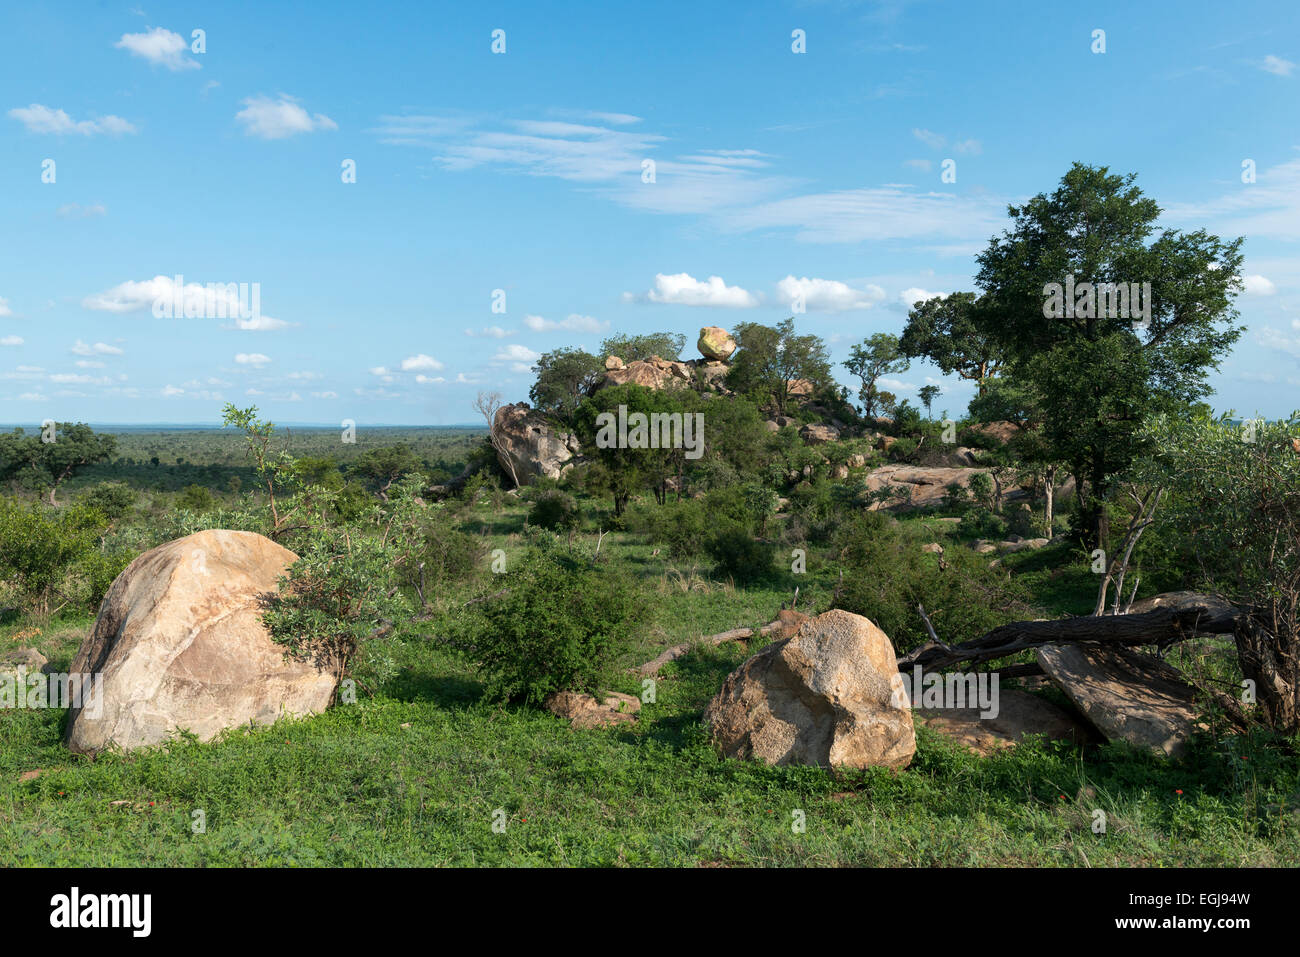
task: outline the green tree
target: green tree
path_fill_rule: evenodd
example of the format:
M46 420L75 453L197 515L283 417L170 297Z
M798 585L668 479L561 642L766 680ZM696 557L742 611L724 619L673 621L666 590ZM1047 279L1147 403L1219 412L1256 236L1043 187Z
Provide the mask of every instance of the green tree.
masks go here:
M862 404L864 415L869 419L874 419L879 411L890 411L882 406L882 393L878 386L878 381L882 376L898 374L907 370L911 362L901 352L898 337L887 333L877 333L866 338L864 342L852 348L849 360L842 364L860 380L859 399Z
M1000 343L987 334L987 324L976 320L976 311L988 308L988 303L971 293L960 292L919 301L910 309L908 322L899 341L899 353L909 358L925 358L937 365L946 374L955 374L978 383L978 392L982 394L988 378L995 375L1004 363L1005 355Z
M679 360L681 352L685 345L686 336L675 333L661 332L641 335L615 335L604 340L599 348L603 366L603 358L612 355L617 356L625 362L648 359L654 355L669 361Z
M1113 175L1106 169L1075 163L1051 195L1039 194L1022 206L1010 206L1011 228L991 241L979 258L978 285L984 290L989 308L973 309L972 318L982 333L1006 354L1011 377L1031 388L1042 406L1044 439L1051 445L1053 457L1068 463L1075 477L1084 543L1105 548L1109 533L1106 503L1115 476L1129 466L1142 447L1137 431L1149 413L1178 412L1210 392L1206 379L1241 333L1232 303L1241 286L1241 238L1227 243L1201 230L1189 233L1167 230L1152 238L1160 207L1133 185L1135 174ZM1064 285L1075 283L1111 284L1150 283L1149 316L1140 317L1113 315L1080 292L1072 318L1047 306L1052 284Z
M1160 535L1176 544L1174 560L1187 586L1221 595L1245 611L1236 628L1237 656L1243 675L1254 683L1257 700L1267 725L1287 735L1300 731L1300 415L1299 411L1283 422L1257 420L1239 424L1202 414L1155 417L1144 429L1148 452L1133 466L1136 480L1168 491L1160 518Z
M53 423L53 428L43 428L39 434L27 435L21 428L0 436L0 478L16 476L31 486L48 489L48 503L57 507L56 492L62 483L86 466L104 461L116 453L117 441L114 435L94 432L87 424Z
M932 402L942 393L940 387L931 384L927 384L918 390L918 395L926 410L927 418L932 419Z
M662 448L632 447L632 430L629 425L627 445L615 443L602 446L600 441L602 414L618 417L623 406L627 420L636 414L690 415L699 408L700 397L690 390L655 390L632 383L602 389L582 403L576 415L576 432L582 444L583 452L593 462L588 472L588 487L609 492L613 500L615 515L620 517L632 495L652 488L659 503L665 502L668 479L677 478L680 483L687 461L687 448Z
M569 424L580 402L589 394L604 372L603 360L579 348L565 347L543 354L532 367L536 377L529 394L534 407Z
M382 500L387 501L389 489L402 478L422 472L423 464L410 446L404 443L369 450L361 455L349 468L349 475L368 485Z
M753 323L739 323L732 334L738 346L727 376L727 387L748 397L761 407L772 403L778 414L784 414L789 404L791 385L798 380L806 380L816 389L833 388L829 358L825 344L815 335L795 335L793 318L788 318L774 327Z

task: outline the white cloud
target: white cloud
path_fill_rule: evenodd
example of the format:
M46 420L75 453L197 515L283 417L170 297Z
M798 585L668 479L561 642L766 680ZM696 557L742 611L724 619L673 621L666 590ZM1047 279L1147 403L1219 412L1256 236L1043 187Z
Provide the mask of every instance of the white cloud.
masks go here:
M914 383L909 382L890 377L881 377L876 380L879 385L889 390L897 392L918 390L918 386Z
M267 139L279 139L302 133L323 130L337 130L339 126L330 118L322 114L310 114L298 104L296 98L281 93L276 100L263 95L246 98L242 102L244 108L237 113L235 119L244 127L246 135Z
M906 305L910 307L921 301L944 295L943 293L932 292L916 287L912 287L904 290L899 294L899 300Z
M493 358L493 361L500 362L532 363L539 359L541 354L521 344L509 344L500 349Z
M622 205L660 213L696 213L759 201L794 181L756 173L768 165L765 154L753 149L694 149L687 155L674 158L656 155L666 136L626 128L637 118L622 114L587 115L595 124L544 120L518 120L500 121L460 116L412 115L382 116L375 132L385 144L422 146L435 150L434 161L450 172L484 167L598 185L598 193ZM654 162L654 182L642 181L648 159Z
M472 337L483 337L500 339L515 335L517 331L511 330L506 330L499 326L486 327L477 332L471 329L465 329L465 335Z
M723 229L741 232L787 227L796 229L797 240L828 243L939 238L981 242L1005 227L1006 201L988 194L971 196L931 191L922 192L904 184L889 184L878 187L797 196L733 209L719 214L716 219Z
M271 331L289 327L291 323L262 314L245 318L234 315L234 328L247 331Z
M12 316L12 311L6 298L0 296L0 317L5 317Z
M402 360L401 365L402 371L418 371L422 370L439 371L444 368L443 363L425 354L419 354Z
M313 398L318 399L337 399L338 397L337 393L332 391L323 391L321 392L314 392L310 393Z
M165 397L170 397L182 395L186 392L184 389L169 384L161 390L161 394Z
M20 346L24 344L24 339L18 336L11 335L0 338L0 346L7 346L9 347Z
M235 324L232 328L256 331L267 331L287 327L290 323L260 313L260 303L253 303L252 284L184 282L183 276L175 277L158 275L151 279L140 281L127 281L83 299L82 304L87 309L121 314L153 308L155 303L162 303L173 312L173 317L232 319ZM179 298L180 315L175 315Z
M980 141L972 138L954 143L954 149L960 154L978 155L982 153L982 145Z
M141 57L156 65L163 66L172 71L177 71L200 68L201 64L187 55L191 46L180 35L161 27L156 27L144 33L124 34L115 45L116 48L128 50L132 55Z
M922 172L930 172L933 166L932 161L927 159L910 159L904 161L903 165Z
M1295 63L1275 55L1265 55L1263 60L1259 65L1261 69L1274 75L1286 77L1291 75L1296 65Z
M23 401L31 401L38 402L47 400L46 396L42 394L34 392L27 392L20 395L19 399Z
M1276 285L1267 278L1261 275L1248 275L1243 278L1244 293L1248 295L1267 296L1273 295L1276 291Z
M114 380L107 376L101 376L97 377L79 373L53 373L48 376L49 381L58 384L77 384L110 385Z
M721 277L711 276L706 280L697 280L689 274L684 272L679 274L656 274L654 288L644 295L649 302L695 306L712 306L734 308L748 308L759 305L758 298L743 288L736 286L727 286Z
M74 354L82 356L101 355L124 355L124 349L99 341L90 346L82 340L77 339L69 350Z
M840 281L817 278L799 278L789 275L777 283L778 301L789 306L802 299L805 308L811 311L837 312L847 310L868 308L885 298L885 292L881 287L870 284L864 289L855 289Z
M239 364L260 367L272 361L268 356L260 353L239 353L234 356L234 361Z
M541 332L561 330L584 333L599 333L609 328L609 321L602 321L590 316L585 316L575 313L562 320L556 321L546 319L540 316L530 315L525 316L523 323L532 331Z
M309 371L301 371L289 373L284 377L291 380L302 380L307 381L322 378L322 374Z
M56 215L62 218L89 218L103 216L107 213L106 207L100 203L84 206L74 202L62 205L56 211Z
M913 128L913 136L934 150L942 149L946 143L946 138L942 135L925 129Z
M1278 350L1300 358L1300 337L1292 338L1277 330L1270 327L1265 327L1258 330L1255 335L1256 341L1267 348Z
M74 365L79 368L105 368L106 364L103 362L95 360L83 360L74 361Z
M442 383L446 381L444 377L429 377L422 374L416 375L416 382L422 384L433 384Z
M62 135L70 133L89 136L98 134L119 135L136 132L136 128L126 120L113 115L102 116L92 120L74 121L63 109L52 109L39 103L23 108L15 108L8 111L9 116L22 122L29 131L34 133Z
M1216 198L1201 202L1171 203L1166 206L1162 218L1192 228L1212 228L1219 234L1250 236L1252 242L1262 238L1290 241L1300 240L1300 158L1257 171L1256 183L1236 184Z

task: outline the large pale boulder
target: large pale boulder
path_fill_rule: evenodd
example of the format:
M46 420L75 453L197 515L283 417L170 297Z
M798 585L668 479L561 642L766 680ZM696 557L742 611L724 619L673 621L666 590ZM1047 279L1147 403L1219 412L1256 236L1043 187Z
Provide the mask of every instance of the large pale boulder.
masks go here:
M697 347L703 356L707 359L726 362L737 349L737 344L733 337L724 329L717 327L703 327L700 331Z
M105 596L91 635L83 642L71 666L71 673L102 676L102 687L94 701L70 712L65 741L73 751L92 754L114 745L126 750L165 742L179 730L189 730L201 740L211 739L224 729L252 724L269 724L283 716L319 713L329 705L336 683L332 673L312 663L286 658L284 647L275 643L261 620L262 596L275 592L277 579L297 556L256 532L207 530L165 544L140 555L116 579Z
M521 486L530 484L534 478L541 476L558 480L571 465L579 446L576 437L553 428L541 412L530 408L525 402L501 406L494 417L493 431L494 443L502 469Z
M871 766L906 767L915 751L914 730L890 638L868 619L842 610L832 610L803 622L792 637L766 646L731 674L703 714L714 739L728 757L756 758L775 765L801 764L828 767L862 768Z
M1035 655L1043 670L1081 712L1109 740L1124 740L1138 747L1178 757L1199 725L1195 691L1175 668L1156 658L1125 648L1079 645L1041 646Z

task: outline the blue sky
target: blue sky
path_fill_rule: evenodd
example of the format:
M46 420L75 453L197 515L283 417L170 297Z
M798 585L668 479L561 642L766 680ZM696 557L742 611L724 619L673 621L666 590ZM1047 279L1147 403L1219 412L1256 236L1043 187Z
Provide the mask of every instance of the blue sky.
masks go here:
M593 349L611 333L685 332L690 355L700 326L782 320L799 290L808 304L796 326L825 337L837 362L867 334L900 331L916 295L973 289L974 255L1006 224L1005 205L1053 188L1074 159L1139 174L1139 185L1165 209L1162 225L1245 236L1247 288L1237 304L1248 331L1215 380L1217 408L1279 416L1300 406L1300 39L1293 0L1232 3L899 2L856 3L351 5L30 3L5 8L0 54L0 421L217 422L223 401L257 405L278 422L436 424L471 422L478 389L525 400L535 355L565 344ZM258 319L155 318L152 303L180 274L186 283L258 283ZM945 387L935 409L964 410L971 388L918 362L890 384L902 396L931 381ZM806 53L792 52L792 31L805 31ZM955 161L956 183L940 181L945 159ZM1241 182L1246 159L1255 161L1256 182ZM1096 29L1105 30L1105 53L1092 53ZM505 31L505 53L491 51L496 29ZM505 313L493 312L494 290L504 290ZM342 182L346 160L355 162L356 182Z

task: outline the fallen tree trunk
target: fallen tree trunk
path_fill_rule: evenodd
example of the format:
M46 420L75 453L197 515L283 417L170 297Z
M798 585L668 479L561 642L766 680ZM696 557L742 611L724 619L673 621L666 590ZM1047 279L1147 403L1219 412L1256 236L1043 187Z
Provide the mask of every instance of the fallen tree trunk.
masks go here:
M910 670L917 665L927 670L937 670L964 663L973 664L1005 657L1046 644L1089 642L1131 646L1155 644L1162 647L1200 634L1232 634L1244 613L1237 609L1199 605L1178 608L1160 608L1146 613L1103 617L1087 616L1055 620L1015 622L996 628L979 638L957 645L931 640L897 659L900 670Z
M703 637L693 642L684 643L668 648L655 658L636 668L634 672L642 676L653 676L666 664L699 647L706 646L717 646L731 641L748 639L755 635L755 630L751 628L739 628ZM805 616L799 613L783 610L777 619L759 628L757 632L761 637L777 634L784 638L793 633Z

